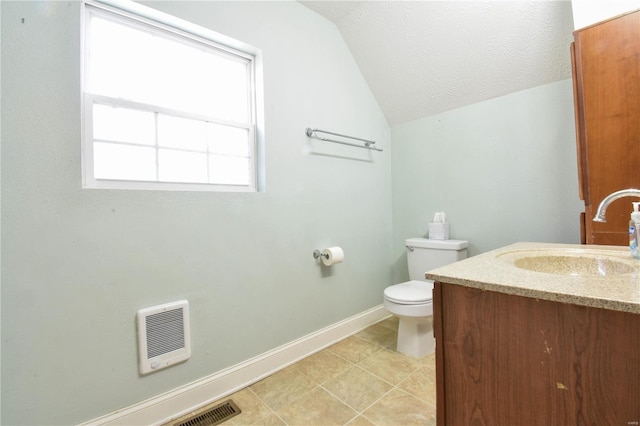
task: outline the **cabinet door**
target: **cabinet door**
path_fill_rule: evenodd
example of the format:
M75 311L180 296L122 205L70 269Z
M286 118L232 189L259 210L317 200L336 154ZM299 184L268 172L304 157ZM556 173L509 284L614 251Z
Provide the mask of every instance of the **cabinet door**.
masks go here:
M581 194L585 202L585 238L587 244L605 244L626 245L628 241L628 223L633 199L629 198L616 201L607 209L607 223L596 223L591 220L603 198L615 191L627 188L640 188L640 12L634 12L575 32L574 73L578 124L577 128Z
M438 426L453 425L637 425L640 419L640 315L636 314L534 299L436 282L434 293L434 329L436 336L437 422Z

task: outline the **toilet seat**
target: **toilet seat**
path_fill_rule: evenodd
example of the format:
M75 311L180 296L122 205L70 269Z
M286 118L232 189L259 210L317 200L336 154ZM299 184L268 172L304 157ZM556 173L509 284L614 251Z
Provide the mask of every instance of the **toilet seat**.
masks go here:
M397 304L408 305L415 305L429 303L432 301L433 281L421 281L413 280L410 281L390 286L384 289L384 297L389 301Z

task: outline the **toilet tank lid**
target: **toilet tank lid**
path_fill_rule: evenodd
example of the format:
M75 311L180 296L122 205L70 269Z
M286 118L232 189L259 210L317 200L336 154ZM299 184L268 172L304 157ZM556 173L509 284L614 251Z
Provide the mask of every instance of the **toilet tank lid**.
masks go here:
M410 247L425 248L429 249L452 250L462 250L468 248L468 241L464 240L439 240L423 238L411 238L406 240L406 245Z

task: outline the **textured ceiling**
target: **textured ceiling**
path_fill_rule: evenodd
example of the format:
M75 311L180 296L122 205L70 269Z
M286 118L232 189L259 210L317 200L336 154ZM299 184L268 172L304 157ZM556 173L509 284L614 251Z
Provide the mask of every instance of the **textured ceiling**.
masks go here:
M304 5L334 22L341 33L390 124L398 124L518 91L570 78L571 66L569 46L572 40L573 21L570 1L424 1L299 1Z

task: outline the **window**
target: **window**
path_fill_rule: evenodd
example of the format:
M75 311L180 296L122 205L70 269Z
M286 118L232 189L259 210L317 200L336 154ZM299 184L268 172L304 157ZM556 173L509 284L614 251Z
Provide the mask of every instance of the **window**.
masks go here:
M95 2L86 2L84 27L83 136L83 174L85 187L95 188L203 190L226 191L258 191L259 160L257 139L258 95L256 80L258 52L247 46L242 50L219 43L223 36L134 4L126 11Z

